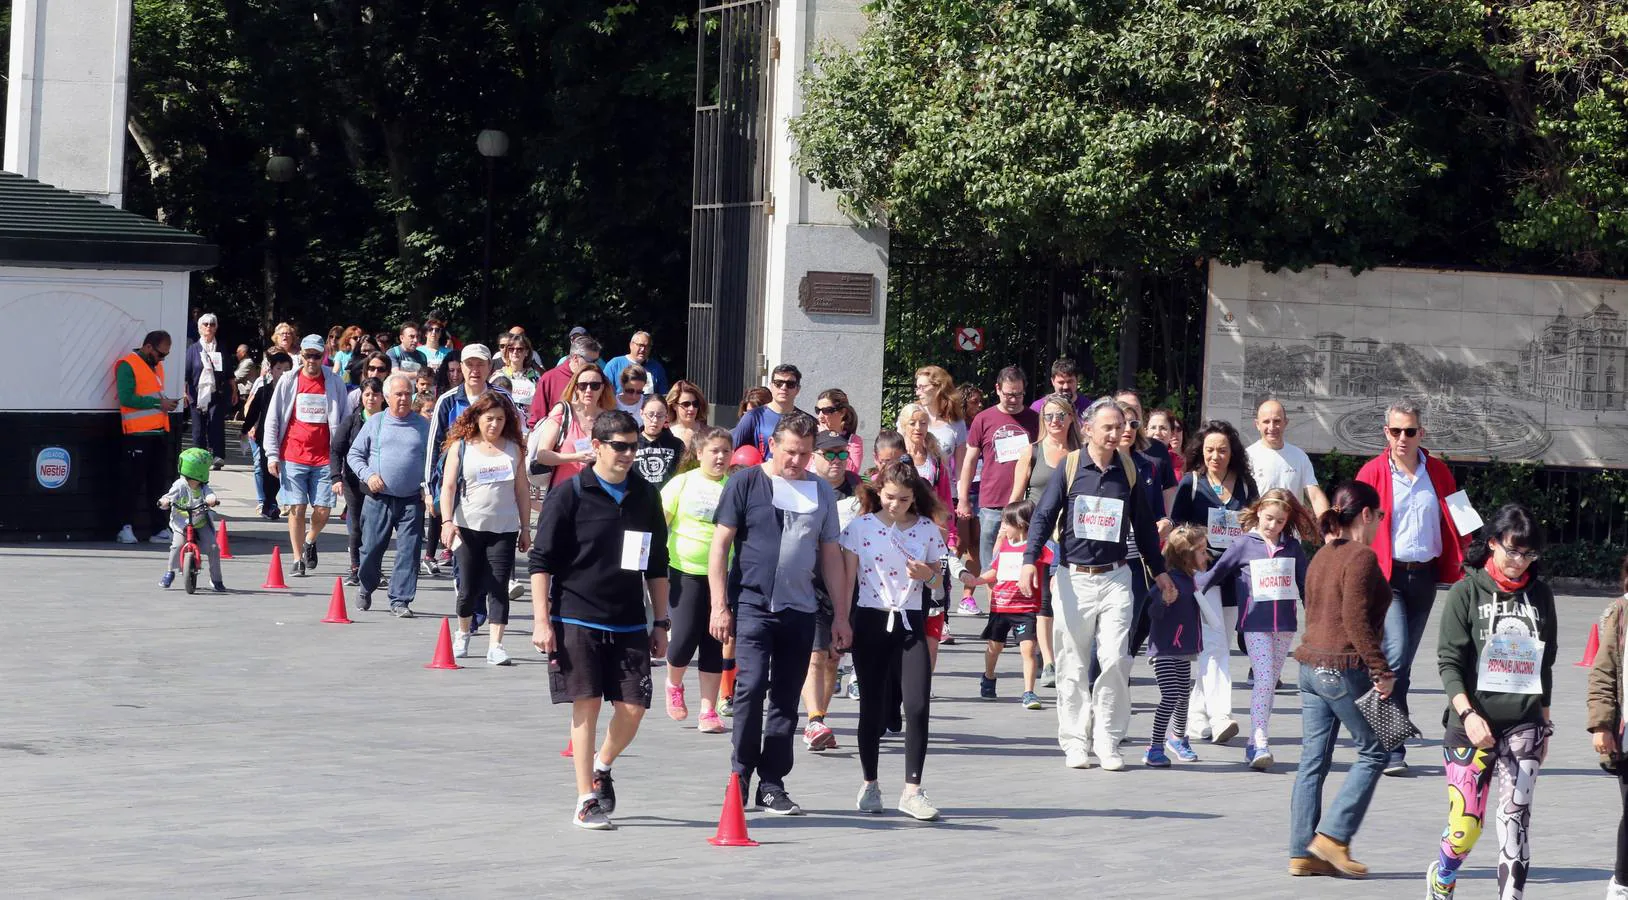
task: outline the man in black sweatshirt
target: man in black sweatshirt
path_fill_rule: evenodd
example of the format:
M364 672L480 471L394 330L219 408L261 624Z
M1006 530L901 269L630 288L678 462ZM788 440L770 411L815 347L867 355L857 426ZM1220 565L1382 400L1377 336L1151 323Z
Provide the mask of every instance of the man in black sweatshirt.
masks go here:
M554 704L572 703L572 740L578 795L573 821L582 828L609 830L616 802L610 764L632 741L652 696L650 658L666 654L668 579L667 531L659 491L643 479L629 476L638 446L638 427L629 414L618 410L601 413L591 425L595 464L548 491L529 556L534 602L534 646L549 655L550 692ZM614 704L604 743L594 754L598 716L604 700ZM646 587L654 613L653 628L647 627L644 600Z

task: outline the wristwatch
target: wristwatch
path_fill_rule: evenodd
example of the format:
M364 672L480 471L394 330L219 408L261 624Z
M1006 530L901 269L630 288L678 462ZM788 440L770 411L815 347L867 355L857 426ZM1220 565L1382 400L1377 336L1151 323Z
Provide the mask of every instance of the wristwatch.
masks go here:
M661 628L670 631L671 627L671 619L663 618L661 619L656 619L652 622L652 626Z

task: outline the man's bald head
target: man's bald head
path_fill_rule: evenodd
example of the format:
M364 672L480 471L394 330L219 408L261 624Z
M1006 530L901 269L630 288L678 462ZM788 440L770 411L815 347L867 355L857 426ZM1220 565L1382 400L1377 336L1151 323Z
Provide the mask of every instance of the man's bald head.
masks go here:
M1287 414L1281 402L1274 398L1268 398L1259 405L1256 415L1255 424L1265 444L1275 450L1281 450L1284 445L1284 435L1287 425Z

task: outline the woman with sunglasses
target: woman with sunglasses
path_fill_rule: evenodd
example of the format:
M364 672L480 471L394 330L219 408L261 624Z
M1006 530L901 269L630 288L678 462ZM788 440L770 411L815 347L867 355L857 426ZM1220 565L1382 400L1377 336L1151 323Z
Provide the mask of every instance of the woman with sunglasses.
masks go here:
M510 382L510 396L520 413L521 423L529 421L530 406L536 392L536 385L542 374L532 364L532 346L525 334L513 334L502 350L503 365L496 374L508 378Z
M650 377L648 371L638 364L630 364L621 368L615 378L613 385L618 391L615 396L617 408L629 413L638 422L643 408L645 389Z
M332 355L332 369L349 385L355 384L350 378L349 368L351 361L356 354L357 342L363 332L359 325L352 325L344 329L339 336L335 351Z
M665 398L672 418L669 427L672 434L688 447L698 432L706 429L709 408L705 395L698 386L691 382L681 379L672 385Z
M376 351L369 351L364 355L358 354L351 359L347 367L348 383L352 385L348 393L349 410L353 412L360 407L362 398L359 386L369 379L379 379L381 382L391 374L393 363L386 354Z
M553 469L551 484L562 484L579 473L584 466L593 464L595 457L592 445L593 421L600 413L616 409L614 395L608 388L608 382L597 363L588 363L569 380L564 389L564 397L538 425L536 461Z
M1179 418L1171 410L1158 408L1148 413L1146 424L1146 435L1163 448L1169 457L1171 466L1178 481L1184 476L1184 463L1182 447L1182 430Z
M859 421L856 411L852 407L845 392L839 389L828 389L818 396L815 409L816 418L821 430L845 435L848 440L845 468L856 475L860 473L863 459L863 439L858 435Z
M1459 869L1475 845L1486 823L1492 782L1499 781L1500 802L1496 812L1499 856L1497 870L1499 898L1521 898L1530 866L1530 823L1534 787L1553 731L1550 710L1553 665L1557 654L1556 610L1552 590L1530 570L1543 548L1542 527L1519 505L1506 505L1495 512L1485 530L1486 542L1472 545L1463 565L1465 576L1449 590L1441 611L1438 665L1448 704L1443 716L1445 771L1450 805L1438 855L1426 874L1430 900L1452 900Z
M1074 402L1062 395L1053 393L1044 399L1041 409L1041 436L1019 460L1014 473L1013 489L1008 502L1024 501L1037 502L1068 453L1082 448ZM1041 687L1054 687L1056 679L1052 637L1053 611L1049 587L1042 583L1040 608L1036 618L1037 643L1042 656ZM1050 547L1054 556L1060 555L1060 548L1054 545ZM989 693L993 697L993 684Z
M448 355L454 350L447 338L445 322L433 314L425 320L423 331L422 340L418 349L423 353L432 368L440 368L448 358L457 359Z

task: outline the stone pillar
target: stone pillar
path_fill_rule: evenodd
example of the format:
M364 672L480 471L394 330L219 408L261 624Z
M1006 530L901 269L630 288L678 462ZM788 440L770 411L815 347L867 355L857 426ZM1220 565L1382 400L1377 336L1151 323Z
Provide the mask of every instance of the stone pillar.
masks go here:
M798 406L812 413L818 393L828 388L844 389L860 418L860 433L868 442L880 428L889 232L880 228L861 228L839 210L835 198L799 175L791 162L795 149L786 120L802 111L801 79L816 48L828 41L851 45L868 25L860 0L783 0L778 11L779 60L775 71L771 171L772 212L769 227L763 351L768 370L786 361L799 367L804 377ZM804 311L798 300L804 276L810 272L862 273L872 277L873 302L870 314L852 315Z
M126 112L132 0L12 0L9 82L6 111L5 169L122 208Z

